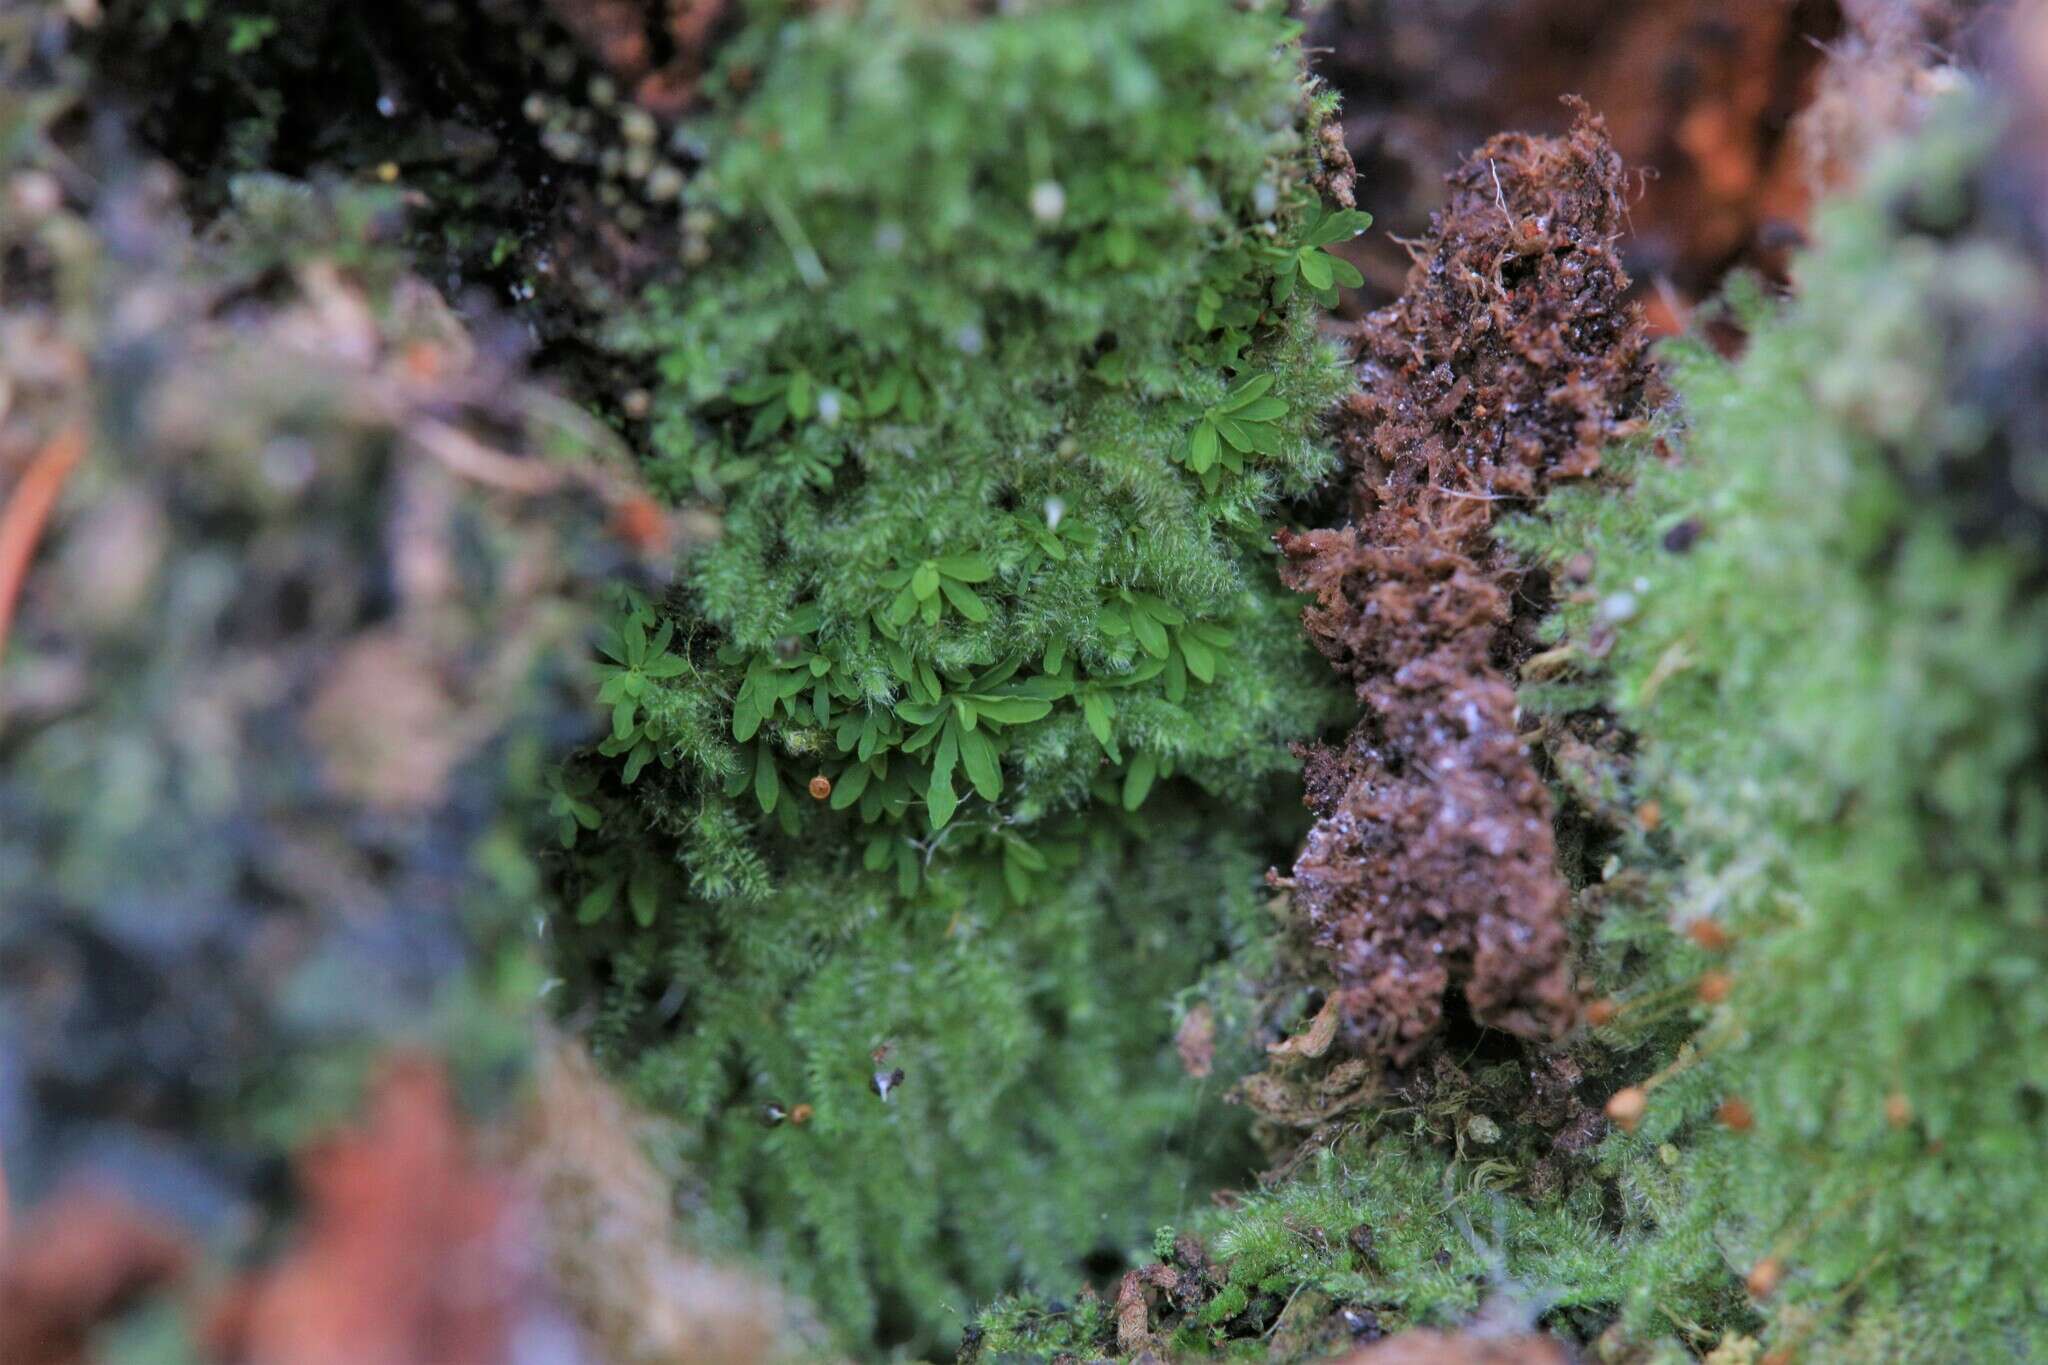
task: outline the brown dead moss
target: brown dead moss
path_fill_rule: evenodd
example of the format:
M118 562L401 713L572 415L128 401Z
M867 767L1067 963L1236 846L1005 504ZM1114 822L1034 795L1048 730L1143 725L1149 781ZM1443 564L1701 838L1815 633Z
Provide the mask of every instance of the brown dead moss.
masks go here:
M1532 505L1554 483L1594 475L1604 446L1630 432L1651 383L1639 315L1623 300L1630 281L1614 251L1625 222L1623 169L1600 120L1580 106L1571 134L1553 139L1506 133L1487 142L1449 178L1451 198L1421 245L1403 298L1367 319L1358 338L1359 388L1348 403L1339 437L1352 479L1349 526L1280 536L1286 582L1316 598L1303 617L1311 639L1356 688L1365 713L1341 750L1308 755L1308 800L1318 818L1286 884L1333 976L1341 1034L1350 1050L1407 1066L1439 1033L1448 992L1460 989L1477 1022L1526 1038L1555 1039L1574 1019L1567 965L1567 888L1557 869L1550 794L1516 734L1511 626L1523 570L1489 534L1498 513Z
M1344 95L1344 127L1381 223L1402 235L1415 235L1440 203L1436 172L1496 128L1559 131L1555 100L1564 93L1580 94L1606 115L1615 144L1630 166L1644 168L1632 211L1629 259L1655 320L1670 330L1731 266L1780 270L1808 207L1803 155L1790 126L1793 115L1808 102L1824 44L1843 31L1841 0L1642 0L1623 6L1600 0L1460 0L1455 5L1389 4L1382 0L1335 0L1311 17L1310 41L1319 72ZM1372 304L1397 293L1404 262L1377 238L1357 244ZM1895 8L1913 0L1873 0Z

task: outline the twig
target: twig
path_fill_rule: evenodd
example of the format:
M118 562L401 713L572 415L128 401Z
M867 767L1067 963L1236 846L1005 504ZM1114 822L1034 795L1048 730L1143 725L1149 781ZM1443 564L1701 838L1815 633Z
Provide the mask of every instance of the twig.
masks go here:
M16 603L42 531L69 475L84 453L86 442L84 424L74 421L60 430L38 452L0 510L0 659L4 656Z
M537 461L522 459L491 449L467 433L437 419L421 420L407 431L417 445L456 474L476 483L520 494L535 495L550 492L562 485L561 472Z

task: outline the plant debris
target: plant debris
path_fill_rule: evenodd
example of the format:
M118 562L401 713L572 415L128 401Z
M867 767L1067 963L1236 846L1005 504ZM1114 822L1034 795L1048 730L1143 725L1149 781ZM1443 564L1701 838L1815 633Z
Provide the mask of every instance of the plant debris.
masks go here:
M633 101L655 115L673 116L694 103L714 30L725 16L728 0L546 0L556 19L614 76L627 83Z
M0 1359L11 1365L87 1365L92 1331L152 1291L180 1279L190 1265L192 1251L177 1231L117 1194L81 1184L58 1193L38 1209L10 1244L0 1234Z
M1472 1332L1458 1333L1419 1329L1381 1340L1342 1359L1336 1365L1568 1365L1572 1358L1553 1338L1531 1333L1501 1336Z
M1632 432L1651 383L1640 316L1623 298L1630 282L1613 248L1624 226L1624 171L1599 119L1580 105L1569 137L1495 136L1450 176L1451 204L1436 217L1401 301L1367 318L1359 340L1359 381L1338 433L1351 476L1351 525L1279 536L1288 585L1315 595L1303 618L1314 643L1355 686L1366 712L1342 749L1307 756L1307 799L1318 818L1285 884L1334 972L1342 1036L1352 1050L1406 1066L1439 1034L1448 991L1460 988L1477 1022L1527 1038L1556 1038L1576 1013L1566 966L1568 890L1557 868L1550 795L1517 736L1510 630L1524 569L1489 535L1499 508L1531 507L1553 484L1596 474L1603 446Z
M1658 329L1682 329L1687 306L1734 266L1780 271L1808 216L1808 158L1794 114L1810 101L1826 44L1843 32L1843 9L1907 8L1893 0L1843 6L1832 0L1646 0L1622 8L1597 0L1461 0L1455 5L1396 5L1373 0L1338 0L1311 19L1310 42L1322 52L1317 68L1345 97L1344 135L1387 233L1360 244L1357 260L1368 277L1368 308L1398 292L1403 268L1399 239L1416 234L1441 202L1435 172L1497 128L1562 131L1553 103L1560 92L1578 92L1608 117L1614 143L1629 165L1645 168L1632 187L1629 264L1656 288L1644 291ZM1950 6L1922 4L1930 42L1949 35L1930 12Z
M534 1210L506 1173L472 1160L440 1065L422 1056L399 1056L390 1062L377 1085L364 1126L314 1148L301 1158L300 1173L310 1204L303 1240L282 1261L236 1287L214 1314L209 1338L219 1358L232 1361L289 1361L296 1365L373 1361L383 1365L487 1365L508 1359L515 1337L537 1333L560 1338L570 1360L586 1360L534 1247Z

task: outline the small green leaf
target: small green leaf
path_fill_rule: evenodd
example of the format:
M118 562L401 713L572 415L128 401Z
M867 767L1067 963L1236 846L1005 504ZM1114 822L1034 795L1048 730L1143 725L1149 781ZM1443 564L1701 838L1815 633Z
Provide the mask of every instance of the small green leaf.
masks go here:
M764 743L757 746L757 760L754 778L754 786L757 802L764 813L772 812L775 808L780 794L780 785L776 765L768 745Z
M1278 453L1280 436L1277 428L1268 423L1256 422L1239 422L1239 427L1248 441L1253 452L1271 455Z
M642 674L649 679L665 679L678 676L690 670L688 660L676 655L664 655L648 661L643 667Z
M953 789L950 770L943 773L935 769L930 779L926 795L929 821L933 831L942 828L949 822L957 807L958 799Z
M652 926L658 909L658 877L647 868L636 868L628 886L628 902L635 920L642 928Z
M1288 411L1288 407L1284 400L1271 397L1265 397L1252 402L1232 414L1240 423L1261 422L1269 422L1285 415Z
M799 369L790 377L785 396L785 400L790 411L798 420L808 420L813 410L813 382L808 372Z
M1041 719L1051 712L1052 701L1025 697L983 697L977 698L976 709L984 719L1003 725L1025 724Z
M1126 772L1122 790L1122 804L1127 811L1135 811L1149 793L1157 773L1157 761L1150 752L1140 752L1134 756Z
M759 442L780 429L787 422L788 413L786 403L778 397L761 407L751 425L746 439L750 443Z
M1239 451L1248 451L1253 449L1253 438L1244 426L1231 417L1220 416L1215 419L1219 430L1225 440Z
M1304 282L1314 289L1327 289L1333 284L1332 257L1318 248L1304 249L1299 256L1299 271Z
M1306 239L1310 245L1323 246L1353 237L1371 226L1373 219L1371 213L1355 210L1340 210L1326 213L1307 234Z
M878 417L885 415L896 405L902 385L902 372L892 368L883 374L868 391L864 406L868 417Z
M984 622L990 619L990 610L984 601L968 586L951 578L942 578L940 582L945 595L962 616L973 622Z
M896 860L899 893L906 898L915 894L918 886L920 869L916 852L907 841L899 843L896 849Z
M1106 231L1104 238L1104 249L1109 262L1118 269L1126 268L1132 264L1137 250L1136 236L1128 226L1119 223L1111 225Z
M622 699L614 704L612 718L612 733L614 738L623 741L632 733L638 704L629 699Z
M1348 288L1358 288L1364 284L1364 277L1361 271L1349 261L1331 254L1328 258L1336 285Z
M912 575L909 586L919 603L928 600L939 590L940 574L935 563L928 561L917 566Z
M961 742L962 766L975 789L985 800L994 801L1000 796L1003 784L999 759L994 745L985 731L974 731L963 735Z
M1005 841L1005 855L1027 871L1040 872L1048 870L1049 865L1043 854L1028 842L1018 838L1010 838Z
M766 376L735 385L728 394L736 403L749 406L758 405L784 392L788 381L774 376Z
M1261 373L1242 378L1229 389L1224 398L1215 406L1215 411L1223 413L1234 412L1262 397L1270 390L1276 380L1271 373Z
M896 713L900 718L914 725L927 725L939 719L942 713L942 707L938 702L916 701L902 701L897 704Z
M1139 643L1146 653L1156 658L1165 658L1168 653L1168 639L1164 628L1149 615L1139 612L1132 615L1132 624Z
M941 558L932 563L941 574L964 583L978 583L986 581L993 576L993 569L981 555L961 555Z
M1208 646L1189 632L1183 632L1178 639L1178 645L1189 674L1205 685L1214 680L1215 657Z
M1063 669L1065 661L1066 640L1056 637L1047 644L1042 660L1042 671L1047 674L1059 674Z
M1130 596L1134 606L1155 620L1166 625L1178 626L1186 623L1186 615L1177 608L1157 597L1146 593L1134 593Z
M829 805L831 809L842 810L852 805L868 787L872 771L863 763L856 763L843 771L834 783Z
M577 918L580 923L591 924L605 917L616 903L621 884L620 879L612 878L604 881L583 896L577 906Z
M1118 638L1131 634L1131 627L1128 615L1122 607L1111 604L1102 606L1097 612L1097 623L1105 634Z
M630 786L655 754L653 746L644 738L635 744L627 756L622 772L622 781Z
M1205 417L1197 424L1190 442L1189 461L1190 468L1198 475L1213 466L1218 452L1218 432L1215 424L1209 417Z
M1106 750L1112 746L1112 734L1110 710L1107 700L1100 692L1091 690L1083 695L1083 705L1084 719L1088 728Z

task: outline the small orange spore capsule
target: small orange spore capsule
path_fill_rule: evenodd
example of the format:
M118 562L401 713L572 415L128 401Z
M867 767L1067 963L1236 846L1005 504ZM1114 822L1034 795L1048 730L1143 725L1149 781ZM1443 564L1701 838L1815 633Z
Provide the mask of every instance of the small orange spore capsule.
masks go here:
M1729 945L1730 939L1725 929L1716 921L1706 918L1692 920L1686 927L1686 933L1700 948L1716 952L1725 950Z
M1746 1278L1746 1287L1751 1297L1759 1301L1767 1299L1774 1293L1783 1276L1783 1263L1777 1256L1766 1256L1755 1263Z
M1751 1131L1754 1125L1754 1113L1748 1103L1738 1097L1730 1096L1723 1100L1716 1110L1717 1120L1730 1131L1740 1133Z
M668 525L665 513L651 498L636 494L623 499L612 511L611 526L614 534L632 548L644 552L657 548L666 537Z
M1697 996L1702 1004L1715 1005L1725 1001L1733 989L1733 979L1729 974L1722 972L1708 972L1701 977L1697 989Z
M1606 1116L1625 1132L1634 1132L1647 1111L1647 1093L1640 1087L1631 1086L1618 1091L1610 1098L1605 1107Z
M807 788L810 796L816 800L822 801L830 797L833 787L829 778L821 774L810 779Z

